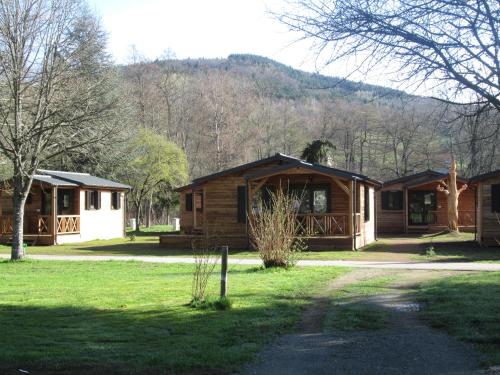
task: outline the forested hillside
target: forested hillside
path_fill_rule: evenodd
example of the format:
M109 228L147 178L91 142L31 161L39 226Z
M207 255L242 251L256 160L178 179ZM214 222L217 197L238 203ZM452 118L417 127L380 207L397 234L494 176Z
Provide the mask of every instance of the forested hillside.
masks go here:
M117 69L123 101L120 113L124 131L101 145L94 145L91 150L55 161L55 167L90 170L100 174L120 175L118 169L127 167L120 160L125 157L123 143L140 128L148 128L164 135L177 144L185 151L189 162L189 175L193 178L279 152L299 156L305 145L313 139L328 139L335 145L336 150L333 162L336 167L357 171L380 179L386 179L425 169L446 167L453 152L458 161L463 174L470 175L498 167L499 159L496 150L498 138L498 119L486 115L480 118L460 118L456 108L446 108L442 103L432 99L408 95L400 91L300 71L263 57L248 55L231 55L227 59L174 60L147 62L140 60Z

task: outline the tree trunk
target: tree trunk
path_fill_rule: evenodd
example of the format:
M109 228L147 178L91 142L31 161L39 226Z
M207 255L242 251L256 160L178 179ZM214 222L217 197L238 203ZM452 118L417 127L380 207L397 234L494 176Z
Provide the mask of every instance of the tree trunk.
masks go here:
M135 232L139 233L140 231L140 204L135 204L135 213L136 225Z
M23 247L24 239L24 212L26 196L22 177L18 176L13 178L14 187L13 198L13 216L12 227L13 225L12 237L11 260L20 260L25 256Z

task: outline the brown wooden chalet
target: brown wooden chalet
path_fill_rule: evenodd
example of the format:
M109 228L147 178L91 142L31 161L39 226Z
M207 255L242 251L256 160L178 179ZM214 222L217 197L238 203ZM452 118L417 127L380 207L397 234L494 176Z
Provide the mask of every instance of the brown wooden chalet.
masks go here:
M500 245L500 169L492 172L483 174L473 177L470 181L471 185L476 187L477 197L477 202L476 213L477 223L476 238L479 243L485 245Z
M384 182L383 187L377 191L377 221L379 233L401 233L439 231L447 228L447 196L442 192L437 191L437 187L440 181L447 181L448 174L430 170ZM459 204L459 226L460 230L475 231L475 196L474 187L470 187L460 195ZM468 181L462 178L457 178L458 189Z
M301 192L302 200L298 206L298 218L301 228L302 234L312 249L341 247L355 249L363 246L375 240L376 227L375 202L375 187L379 187L381 183L363 175L321 165L307 163L299 159L280 154L196 179L189 185L179 188L180 196L180 215L181 235L161 235L160 242L164 247L179 248L191 247L191 240L204 235L217 237L219 242L234 248L246 248L250 245L249 220L261 210L260 204L269 196L269 192L285 186L289 190Z

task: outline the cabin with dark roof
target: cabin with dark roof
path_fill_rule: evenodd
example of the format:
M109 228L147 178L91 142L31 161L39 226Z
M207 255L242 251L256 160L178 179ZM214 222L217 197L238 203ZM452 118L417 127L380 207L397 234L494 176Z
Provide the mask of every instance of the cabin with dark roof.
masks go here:
M500 170L495 171L479 175L470 179L470 184L476 188L477 196L477 203L476 212L477 222L476 239L481 245L492 246L500 246Z
M446 194L436 190L440 181L447 181L449 174L431 170L422 172L384 182L382 188L377 191L377 215L378 233L383 234L435 232L447 229L447 214L448 207ZM470 187L459 196L459 229L466 231L475 231L475 196L474 187ZM466 179L458 177L457 182L458 188L467 183Z
M290 190L301 192L302 200L298 206L297 219L301 227L301 233L311 249L360 248L374 241L376 232L375 197L375 188L381 186L380 182L360 174L316 164L311 164L296 158L281 154L277 154L273 156L193 180L191 184L179 188L181 235L162 235L159 242L162 246L170 248L190 248L192 240L204 236L216 236L221 244L240 249L250 247L251 236L248 222L253 215L258 215L261 208L259 203L266 199L266 195L280 187L286 186Z
M131 187L123 184L83 173L43 170L37 170L25 205L24 222L24 238L26 242L47 245L124 237L125 233L125 192ZM9 185L9 181L5 181L0 191L0 242L7 243L11 241L12 233L12 217L13 213L12 190Z

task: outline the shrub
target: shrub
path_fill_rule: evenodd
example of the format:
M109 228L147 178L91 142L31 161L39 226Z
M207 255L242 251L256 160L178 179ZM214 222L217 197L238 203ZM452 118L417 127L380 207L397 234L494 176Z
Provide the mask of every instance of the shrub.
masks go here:
M199 307L199 305L205 303L208 283L211 276L217 263L218 258L217 251L217 247L210 239L206 238L205 239L194 241L192 245L195 264L193 275L192 288L192 295L191 306L195 307Z
M261 204L262 208L261 212L257 215L253 215L249 220L252 240L266 268L273 267L289 267L294 265L296 253L304 248L304 242L298 238L300 226L297 220L297 213L295 207L296 198L292 195L287 194L280 188L276 193L270 192L270 205Z
M425 251L426 256L430 257L434 257L436 255L434 246L433 245L429 245L426 249L426 253Z

